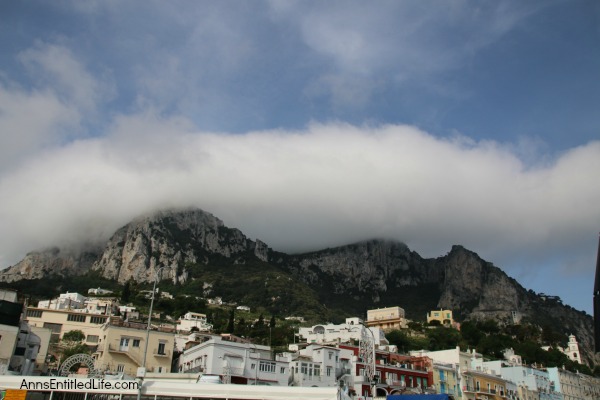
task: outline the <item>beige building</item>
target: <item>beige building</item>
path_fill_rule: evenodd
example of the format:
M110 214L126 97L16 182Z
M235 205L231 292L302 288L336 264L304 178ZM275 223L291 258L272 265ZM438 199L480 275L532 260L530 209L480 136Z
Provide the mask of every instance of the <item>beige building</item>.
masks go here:
M17 339L19 332L19 326L15 326L0 324L0 375L4 375L9 368L10 362L15 350Z
M397 306L395 307L391 307L367 311L367 318L366 325L369 327L377 327L385 331L407 328L407 321L405 317L405 310Z
M507 381L499 376L490 374L480 371L470 369L463 372L463 399L474 400L484 399L491 400L505 400L508 396L506 386L507 388Z
M435 310L427 313L427 323L430 323L432 321L439 321L441 325L453 326L454 322L452 312L452 310Z
M139 367L143 367L146 348L146 337L148 333L147 329L137 329L141 324L134 324L122 323L121 326L108 324L101 327L97 351L93 354L96 361L96 368L105 371L115 373L124 373L130 376L136 376ZM173 333L150 330L146 355L146 371L156 373L169 373L171 369L175 337Z
M85 336L85 344L91 346L95 346L98 342L101 326L106 323L109 317L105 315L93 314L87 313L85 309L79 310L57 310L49 309L28 307L26 319L31 327L41 327L50 329L52 332L51 342L55 343L63 337L64 333L75 330L79 330L83 332Z

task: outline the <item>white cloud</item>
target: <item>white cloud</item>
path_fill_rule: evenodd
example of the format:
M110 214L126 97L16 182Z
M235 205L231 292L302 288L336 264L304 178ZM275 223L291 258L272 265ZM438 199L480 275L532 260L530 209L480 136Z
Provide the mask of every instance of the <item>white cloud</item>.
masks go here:
M77 59L68 48L60 44L45 43L39 41L32 47L20 52L17 58L25 67L27 73L31 78L31 82L26 88L7 78L0 82L0 146L0 177L3 169L12 169L26 158L35 156L36 152L47 147L61 144L75 137L85 136L86 131L85 124L94 121L99 103L111 98L115 88L105 80L97 79Z
M20 162L22 158L30 156L43 147L57 142L64 136L64 132L77 126L80 119L79 113L62 102L51 92L46 90L40 91L28 91L15 87L8 87L0 84L0 142L0 171L13 168Z
M289 251L316 249L374 237L387 237L402 240L427 257L445 253L451 244L462 244L493 260L510 261L511 255L541 260L564 252L581 250L577 240L596 233L599 216L600 189L591 183L600 167L600 141L567 152L552 164L529 169L509 150L492 142L465 145L465 141L441 140L409 126L358 127L341 124L316 125L299 132L271 131L232 135L195 132L188 121L181 119L164 120L151 113L117 119L106 139L82 140L45 154L0 182L2 204L0 233L3 262L14 262L32 248L83 238L105 237L137 214L161 207L195 205L223 218L228 225L242 229L249 237L262 239L277 249Z
M111 96L114 89L109 85L103 84L90 74L81 62L77 60L70 50L63 45L38 41L35 46L22 52L18 56L19 60L28 68L35 81L43 87L51 87L65 102L77 105L77 107L86 111L93 111L100 100Z
M439 74L468 65L476 53L501 39L519 23L540 9L542 5L523 5L519 3L499 3L493 2L473 4L464 1L444 2L435 2L435 6L430 2L379 2L376 7L369 3L357 2L335 2L321 3L317 6L311 3L300 2L284 5L276 1L271 1L271 8L274 21L296 27L308 48L328 62L330 67L310 85L322 84L329 89L333 102L342 103L349 98L340 90L337 82L346 81L346 92L352 91L352 81L358 83L356 91L360 90L367 78L377 81L386 76L388 85L402 85L408 81L412 83L418 82L426 88L433 86L439 79ZM330 75L337 75L337 80L329 79Z

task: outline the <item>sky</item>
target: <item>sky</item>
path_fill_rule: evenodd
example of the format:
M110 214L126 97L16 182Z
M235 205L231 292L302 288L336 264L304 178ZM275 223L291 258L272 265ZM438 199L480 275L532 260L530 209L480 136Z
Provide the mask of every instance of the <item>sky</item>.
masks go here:
M260 239L276 250L294 253L321 249L373 238L399 240L424 257L443 257L456 243L472 250L532 290L558 296L572 307L590 313L600 222L600 2L594 0L436 1L202 1L38 1L0 2L0 268L12 266L33 250L105 239L136 216L159 209L192 206L208 211L253 239Z

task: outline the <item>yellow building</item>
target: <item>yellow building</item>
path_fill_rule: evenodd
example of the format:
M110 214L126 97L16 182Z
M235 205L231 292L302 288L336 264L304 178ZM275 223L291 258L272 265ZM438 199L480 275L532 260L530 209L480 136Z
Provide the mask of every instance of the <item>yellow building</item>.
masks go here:
M463 399L474 400L503 400L507 399L507 381L496 375L489 374L479 371L470 369L463 372Z
M459 378L458 366L451 364L434 363L433 364L433 384L436 389L436 393L441 394L448 394L454 396L454 398L461 398Z
M441 325L453 325L454 323L452 312L451 310L436 310L429 312L427 315L427 323L430 323L432 321L439 321Z
M100 335L100 329L102 325L106 323L109 317L104 315L86 313L84 308L80 311L70 310L57 310L41 308L28 307L26 318L30 326L45 328L52 330L51 342L55 343L62 339L64 333L75 330L79 330L83 332L85 336L85 344L91 346L97 345Z
M395 307L391 307L367 311L367 318L366 325L369 327L376 327L386 331L407 328L407 322L405 318L405 310L397 306Z
M98 345L94 355L96 361L95 368L104 371L115 373L124 373L131 376L136 376L138 368L144 365L144 352L146 351L146 370L147 372L162 373L170 373L175 339L175 334L153 330L149 332L148 346L146 350L146 339L147 333L146 329L132 328L126 323L121 326L107 324L102 326Z

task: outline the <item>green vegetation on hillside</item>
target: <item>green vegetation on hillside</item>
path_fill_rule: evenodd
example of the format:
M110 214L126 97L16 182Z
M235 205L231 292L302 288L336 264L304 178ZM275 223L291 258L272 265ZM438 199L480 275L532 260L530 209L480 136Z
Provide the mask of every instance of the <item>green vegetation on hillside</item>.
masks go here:
M399 352L403 353L412 350L420 350L425 349L433 351L454 348L459 345L462 350L474 349L488 359L503 359L504 350L512 348L515 352L522 357L524 363L547 367L564 367L571 371L577 371L591 375L592 371L589 367L572 361L555 347L559 346L565 347L567 338L559 334L549 327L540 328L534 325L529 324L501 326L494 320L466 321L462 323L460 331L452 328L441 326L430 326L420 323L411 323L408 330L395 330L387 333L386 337L390 343L398 346ZM549 351L543 350L541 346L551 346ZM600 375L600 367L593 371Z

